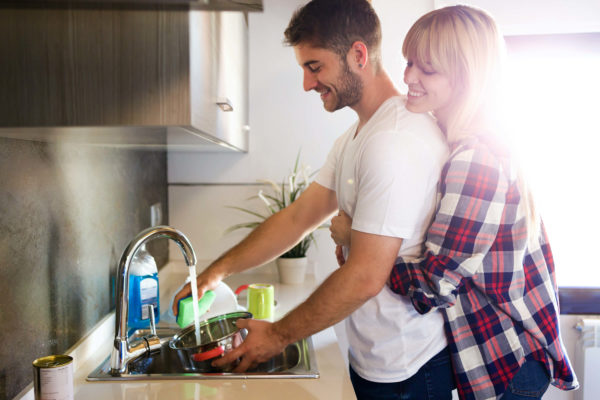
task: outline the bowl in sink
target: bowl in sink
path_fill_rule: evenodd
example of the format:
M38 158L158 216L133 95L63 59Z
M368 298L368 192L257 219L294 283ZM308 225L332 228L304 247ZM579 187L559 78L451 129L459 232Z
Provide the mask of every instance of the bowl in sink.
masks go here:
M179 332L178 328L157 327L156 333L163 343L159 351L141 356L130 361L124 373L111 375L110 356L88 375L87 380L92 381L145 380L166 379L258 379L271 378L320 378L316 362L316 358L312 341L310 337L289 345L278 355L250 370L243 373L223 372L191 372L174 351L169 348L169 341ZM134 343L141 340L151 332L147 329L140 329L133 332L129 338L129 343Z

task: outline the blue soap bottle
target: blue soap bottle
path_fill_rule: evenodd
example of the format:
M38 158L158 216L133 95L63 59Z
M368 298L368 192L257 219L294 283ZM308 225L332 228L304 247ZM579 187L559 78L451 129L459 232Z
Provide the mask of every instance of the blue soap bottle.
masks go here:
M158 271L156 263L153 257L147 250L144 243L135 254L130 267L129 276L129 296L128 319L128 330L134 329L147 328L150 326L150 316L148 304L152 304L154 308L154 312L155 322L158 323L160 312Z

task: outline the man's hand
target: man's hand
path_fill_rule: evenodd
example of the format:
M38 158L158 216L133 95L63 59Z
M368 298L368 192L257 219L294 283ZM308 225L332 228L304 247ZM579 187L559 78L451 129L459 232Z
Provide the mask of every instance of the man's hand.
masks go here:
M222 276L209 267L199 275L197 276L195 284L197 285L198 291L198 298L200 299L204 294L208 290L212 290L216 288L221 280L222 280ZM191 295L191 287L189 283L188 283L176 294L173 301L172 308L174 315L177 316L178 310L179 300L187 297Z
M219 359L214 361L212 365L216 367L222 367L227 364L233 362L240 357L240 362L232 372L244 372L250 368L256 367L259 363L266 362L274 356L282 352L288 344L283 339L276 331L275 324L269 322L250 319L239 319L235 322L238 328L248 330L248 334L246 338L240 346L227 353Z
M341 246L350 247L351 241L351 232L352 220L344 211L340 210L338 215L332 218L329 230L330 230L332 239L334 240L335 244Z

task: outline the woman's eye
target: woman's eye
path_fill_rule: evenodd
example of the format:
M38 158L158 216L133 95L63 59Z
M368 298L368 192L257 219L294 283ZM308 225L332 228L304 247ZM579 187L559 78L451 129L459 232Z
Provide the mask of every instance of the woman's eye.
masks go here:
M424 75L433 75L437 73L437 71L433 70L434 69L423 67L420 63L415 65L416 64L412 61L407 60L406 63L406 68L411 68L415 67L419 69Z

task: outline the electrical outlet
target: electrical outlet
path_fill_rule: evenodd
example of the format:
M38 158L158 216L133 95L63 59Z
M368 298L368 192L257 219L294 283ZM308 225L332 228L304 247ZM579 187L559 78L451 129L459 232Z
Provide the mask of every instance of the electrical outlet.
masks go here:
M162 223L162 210L161 203L159 202L152 205L151 204L150 211L150 215L151 227L155 226L163 224Z

